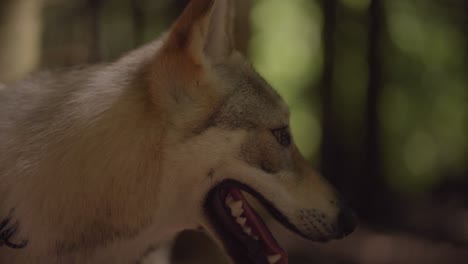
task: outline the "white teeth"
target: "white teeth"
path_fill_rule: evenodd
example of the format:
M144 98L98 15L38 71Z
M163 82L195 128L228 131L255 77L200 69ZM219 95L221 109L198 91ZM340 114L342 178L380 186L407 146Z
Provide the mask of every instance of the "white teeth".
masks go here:
M246 223L247 219L244 217L238 217L237 216L236 221L239 225L244 226Z
M280 260L281 259L281 255L277 254L278 255L271 255L267 257L270 264L274 264Z
M246 227L246 223L247 219L243 217L238 217L237 216L236 221L242 228L245 233L250 236L255 240L259 240L259 237L252 234L252 228L247 226Z
M259 240L259 237L252 234L252 228L247 226L246 225L247 221L247 217L241 217L244 211L243 208L243 202L240 200L236 201L231 195L228 195L225 200L226 205L230 208L232 216L234 216L236 221L242 228L245 233L250 236L255 240ZM278 259L281 258L280 256Z
M244 211L242 208L243 202L241 201L237 201L232 203L231 204L227 206L229 206L231 210L231 214L235 217L240 217Z

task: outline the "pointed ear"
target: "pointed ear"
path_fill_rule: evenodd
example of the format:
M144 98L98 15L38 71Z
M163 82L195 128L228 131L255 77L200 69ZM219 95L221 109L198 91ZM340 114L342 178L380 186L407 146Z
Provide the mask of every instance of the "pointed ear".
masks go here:
M178 52L184 52L193 58L196 62L201 63L208 61L212 63L222 60L230 56L234 49L233 31L234 23L234 5L231 0L191 0L183 13L175 23L169 33L169 38L165 44L167 49Z

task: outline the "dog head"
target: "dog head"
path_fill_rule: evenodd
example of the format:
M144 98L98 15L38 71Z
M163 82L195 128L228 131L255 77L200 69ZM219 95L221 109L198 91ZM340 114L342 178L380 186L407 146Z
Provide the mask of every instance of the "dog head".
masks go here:
M315 241L323 241L343 237L352 232L356 224L355 216L339 199L336 192L319 174L312 170L299 152L290 133L288 109L282 99L254 69L234 47L232 31L233 17L233 0L192 0L184 12L164 37L156 59L151 64L151 99L156 107L163 109L167 139L164 164L162 173L172 175L167 181L182 191L173 195L178 204L184 204L190 214L189 218L205 229L216 241L220 242L236 263L287 263L287 254L278 244L267 227L243 195L247 193L255 198L282 224L299 235Z

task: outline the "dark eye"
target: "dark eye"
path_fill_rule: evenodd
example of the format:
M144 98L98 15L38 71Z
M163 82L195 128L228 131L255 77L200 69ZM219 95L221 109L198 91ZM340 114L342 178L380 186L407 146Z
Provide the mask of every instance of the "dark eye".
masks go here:
M273 129L272 132L276 139L278 143L284 147L289 147L291 144L291 137L289 129L290 128L286 126L277 129Z

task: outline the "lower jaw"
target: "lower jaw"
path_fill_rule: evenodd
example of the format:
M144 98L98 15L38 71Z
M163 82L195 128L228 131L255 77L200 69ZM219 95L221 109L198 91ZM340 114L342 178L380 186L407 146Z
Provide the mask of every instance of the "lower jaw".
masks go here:
M268 264L272 263L279 264L288 264L288 257L286 253L277 243L258 215L253 210L247 213L250 217L255 219L256 225L262 228L252 228L253 235L247 235L243 230L240 224L235 221L226 204L225 200L229 192L229 188L233 188L228 183L214 188L210 193L207 198L205 206L206 212L217 234L222 241L228 253L236 264ZM246 202L244 210L251 210L250 206ZM258 236L258 240L254 239L253 236ZM264 234L255 234L255 232ZM267 237L266 241L262 240Z

